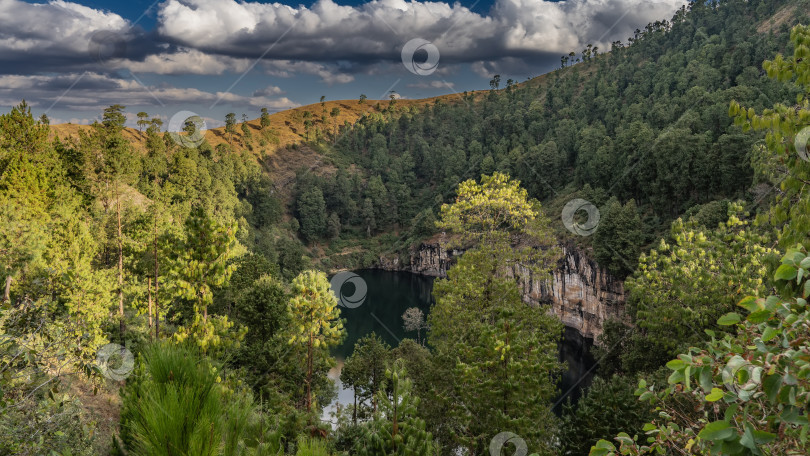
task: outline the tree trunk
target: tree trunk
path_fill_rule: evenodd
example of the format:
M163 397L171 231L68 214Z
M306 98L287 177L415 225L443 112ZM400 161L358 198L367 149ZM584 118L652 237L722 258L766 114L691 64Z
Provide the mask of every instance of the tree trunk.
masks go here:
M7 275L5 281L5 286L4 290L3 301L4 303L9 302L10 302L10 291L12 280L13 280L11 275Z
M313 335L310 331L310 338L308 346L308 352L307 375L307 413L311 412L311 388L313 365Z
M398 404L399 396L398 391L399 382L401 381L398 377L397 380L393 385L393 393L392 395L393 403L392 430L392 441L396 442L395 438L398 433Z
M377 410L377 399L376 394L379 390L379 384L377 381L376 370L372 370L371 384L372 388L371 394L372 408L373 413L376 414Z
M509 360L509 355L508 352L504 358L503 363L503 375L504 373L503 384L505 385L509 384L508 380L509 376L508 368ZM508 416L507 407L509 398L508 395L508 389L504 388L502 398L502 412L504 416ZM510 342L509 333L510 328L508 323L506 323L506 336L505 347L509 345Z
M357 387L353 386L354 405L353 414L353 424L357 426Z
M158 295L159 289L159 274L157 228L157 208L155 212L154 231L154 268L155 290L154 298L155 302L155 339L159 339L159 299Z
M104 185L104 196L102 199L102 205L104 210L105 220L106 225L106 220L109 213L109 191L110 193L109 184L109 180L105 178ZM105 267L110 265L109 255L110 256L109 252L108 243L105 242L103 245L103 253Z
M119 302L119 316L120 322L119 327L121 340L123 340L125 330L124 313L123 279L123 250L122 231L121 214L120 197L118 189L118 185L117 181L114 185L115 196L116 200L117 224L118 250L118 288Z
M150 336L153 323L152 312L153 314L152 295L152 281L151 276L148 280L148 316L149 332Z

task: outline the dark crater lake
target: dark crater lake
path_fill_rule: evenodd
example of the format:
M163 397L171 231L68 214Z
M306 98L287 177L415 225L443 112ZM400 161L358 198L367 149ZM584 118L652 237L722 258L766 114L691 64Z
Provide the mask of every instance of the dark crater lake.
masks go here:
M427 316L433 303L432 291L434 278L402 271L389 271L374 269L352 271L365 281L367 288L366 297L362 304L354 308L341 307L341 316L346 320L345 325L347 335L342 344L334 348L332 352L337 361L337 366L330 373L330 377L337 380L338 394L337 400L324 409L323 417L326 421L331 419L330 415L336 408L336 401L344 406L353 404L353 393L351 389L344 389L339 380L339 373L345 359L350 356L357 341L364 336L373 332L377 334L392 347L397 347L400 341L406 338L416 339L416 332L405 332L401 315L409 308L418 306ZM560 337L558 348L559 359L566 362L568 368L561 378L559 386L560 394L555 403L570 397L572 401L576 402L590 382L595 370L595 361L591 353L592 340L584 338L575 329L566 327ZM346 295L353 295L353 285L347 283L341 291ZM562 405L558 405L555 410L558 414Z

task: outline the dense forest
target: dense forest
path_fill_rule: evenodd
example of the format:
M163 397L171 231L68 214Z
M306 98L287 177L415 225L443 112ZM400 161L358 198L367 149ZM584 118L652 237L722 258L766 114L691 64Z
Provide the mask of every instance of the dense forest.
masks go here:
M332 166L319 173L306 169L299 172L294 209L304 241L400 232L401 244L434 232L433 223L438 206L450 197L459 181L498 171L520 180L531 196L547 203L550 213L559 211L566 202L579 196L602 208L603 225L630 224L639 216L641 224L617 237L605 236L591 238L599 263L623 278L634 269L640 246L649 247L669 231L670 223L682 214L699 214L712 228L726 213L724 203L741 198L768 206L753 183L752 146L759 138L734 125L727 111L732 100L759 111L783 100L794 100L802 89L764 77L761 62L791 48L784 23L759 32L766 18L772 17L786 2L723 2L694 3L669 21L656 22L635 33L628 43L614 43L610 52L586 49L562 69L519 86L510 80L502 90L492 90L483 98L463 93L464 102L439 102L430 108L369 114L339 135L334 146L323 146ZM369 259L335 256L333 266L358 266ZM492 89L499 88L499 76L491 81Z
M473 455L808 454L810 383L810 280L810 203L807 134L810 117L810 34L807 0L695 2L605 51L592 46L560 58L561 69L523 83L493 77L490 90L423 107L401 107L393 97L353 124L335 125L288 148L318 154L319 164L299 170L288 193L269 177L266 161L244 141L217 145L191 139L193 121L182 135L161 131L161 121L143 116L143 145L125 140L125 106L111 105L96 124L67 139L53 134L47 117L35 118L25 102L0 117L0 266L5 280L0 316L0 454L115 455ZM374 333L361 338L343 367L341 379L357 398L326 422L322 412L337 393L327 373L336 363L331 350L347 336L327 273L375 265L381 256L405 254L410 246L443 232L448 246L466 251L433 287L434 304L425 322L421 313L404 322L426 333L392 347ZM558 264L561 243L575 244L626 283L627 317L607 323L597 344L598 374L581 399L551 410L563 366L556 355L563 324L553 315L525 304L510 269L518 265L546 277ZM602 216L592 237L568 232L559 216L567 202L579 198L593 203ZM258 140L273 139L272 125L263 118Z

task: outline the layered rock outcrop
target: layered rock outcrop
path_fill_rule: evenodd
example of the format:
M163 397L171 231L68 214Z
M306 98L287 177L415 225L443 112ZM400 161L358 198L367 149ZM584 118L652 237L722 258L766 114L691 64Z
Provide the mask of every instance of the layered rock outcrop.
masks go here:
M548 307L550 312L558 316L565 326L575 329L584 337L594 339L602 334L605 320L625 318L625 295L623 282L609 274L594 261L572 246L562 246L563 254L551 277L536 277L531 269L521 266L516 266L513 272L521 288L524 301L532 305ZM445 277L456 256L460 255L462 251L446 251L439 242L434 243L424 243L411 249L408 258L387 259L381 258L378 266L383 269L392 270L402 270L435 277Z

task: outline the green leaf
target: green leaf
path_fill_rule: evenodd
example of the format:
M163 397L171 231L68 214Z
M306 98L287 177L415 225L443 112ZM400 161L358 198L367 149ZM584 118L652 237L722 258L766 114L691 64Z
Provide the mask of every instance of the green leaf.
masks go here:
M765 299L764 308L773 311L780 305L781 301L781 299L777 296L772 295Z
M640 401L644 401L654 397L654 393L649 391L646 391L640 395L639 400Z
M633 439L629 437L629 435L621 431L615 439L616 440L620 443L624 444L631 445L634 443Z
M796 268L790 265L782 264L776 271L774 277L777 280L792 280L797 277L797 272Z
M706 401L711 402L715 402L721 399L724 395L723 391L718 388L714 387L716 388L712 388L711 393L705 397Z
M751 426L746 423L744 432L742 437L739 442L743 446L751 450L756 450L756 444L754 440L753 434L751 431Z
M759 445L767 444L771 442L776 439L777 435L772 433L767 432L753 429L752 432L754 439L755 443Z
M615 447L611 442L604 440L600 440L593 446L592 446L590 451L589 456L605 456L611 453L616 451Z
M742 317L736 312L732 312L724 315L720 317L717 321L718 325L725 326L730 326L739 323Z
M740 301L738 305L746 309L749 313L755 311L760 307L757 303L757 298L752 296L748 296Z
M734 435L735 431L730 425L728 421L716 421L708 424L699 432L698 437L707 440L715 441L718 440L724 440Z
M739 405L738 403L731 403L724 413L724 420L725 420L730 422L734 417L737 412Z
M704 366L699 369L697 376L698 383L703 390L708 393L712 390L712 368L709 366Z
M747 318L749 322L757 324L766 321L771 317L772 313L769 309L761 309L750 314Z
M699 383L705 392L709 392L713 390L712 377L712 370L710 366L704 366L701 370L699 376Z
M767 342L774 338L777 334L778 333L778 329L773 327L768 326L763 332L763 334L761 338L763 342Z
M669 361L666 365L666 367L672 370L676 370L681 369L686 365L684 361L680 359L676 359Z

